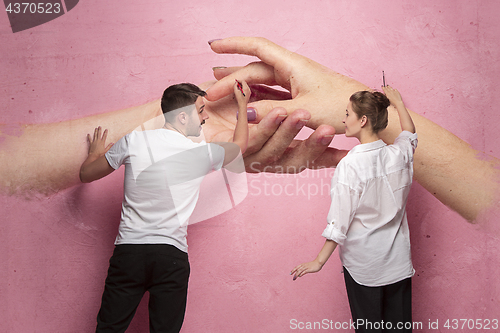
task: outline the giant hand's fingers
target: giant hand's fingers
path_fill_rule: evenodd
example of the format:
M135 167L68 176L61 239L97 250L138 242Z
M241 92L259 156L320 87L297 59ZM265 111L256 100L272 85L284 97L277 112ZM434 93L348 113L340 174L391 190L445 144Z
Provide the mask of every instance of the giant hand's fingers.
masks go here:
M296 110L284 120L274 134L267 140L265 145L257 152L249 156L245 156L245 164L251 168L253 172L255 172L264 166L273 166L281 159L283 154L288 148L290 144L298 133L307 123L310 118L310 113L304 110Z
M247 148L246 152L244 156L248 156L253 154L261 150L268 140L273 136L280 125L287 116L287 111L281 108L277 108L273 110L257 124L250 127L249 134L249 144Z
M335 130L333 127L326 125L320 125L306 140L300 141L296 141L293 148L283 155L283 156L279 164L288 166L287 167L286 173L291 173L300 172L307 168L312 169L317 169L336 166L342 157L344 157L347 152L343 153L337 149L328 147L332 140L335 134Z
M214 52L221 54L241 54L255 56L271 66L275 67L284 61L288 61L296 55L294 53L262 37L232 37L215 41L209 44Z
M299 173L307 168L312 169L317 169L331 167L335 167L348 151L328 147L334 137L335 131L331 126L323 125L316 130L305 140L294 140L290 143L284 136L286 135L286 130L277 131L269 140L258 153L246 157L245 161L247 172ZM275 152L274 158L270 156ZM288 143L289 147L283 147Z
M274 71L273 67L262 62L253 62L243 67L223 68L214 68L214 75L219 81L207 91L206 98L211 101L215 101L232 93L232 88L235 80L241 81L245 81L249 84L264 84L270 86L278 84L275 79Z
M262 63L268 66L266 73L267 78L274 77L275 83L291 91L293 96L299 92L292 90L293 82L297 80L297 76L301 76L317 66L322 66L305 57L295 53L275 44L264 38L248 37L232 37L221 40L214 41L210 45L213 50L218 53L233 53L250 55L258 57ZM227 87L229 81L236 79L232 77L221 79L208 93L208 100L215 100L224 96L230 93L230 88ZM306 74L305 81L308 82ZM251 80L245 79L251 83Z

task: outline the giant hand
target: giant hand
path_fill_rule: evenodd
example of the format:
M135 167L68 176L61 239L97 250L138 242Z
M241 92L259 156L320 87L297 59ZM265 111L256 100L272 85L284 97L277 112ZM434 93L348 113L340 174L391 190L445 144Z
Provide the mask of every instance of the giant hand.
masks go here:
M213 73L219 81L207 91L207 99L214 101L229 95L235 79L244 80L250 84L279 85L290 92L289 99L277 101L270 99L248 104L257 110L257 119L263 119L275 107L284 107L291 116L296 109L308 110L312 116L306 125L314 129L320 129L320 125L325 124L334 127L337 133L343 133L344 129L341 122L350 95L357 91L368 89L367 86L333 71L305 57L289 51L263 38L243 37L232 37L226 39L210 42L211 49L217 53L235 53L256 56L261 61L251 63L244 67L216 68ZM419 144L414 157L414 178L435 197L470 221L477 219L481 214L496 208L500 191L500 175L498 159L485 156L451 133L433 122L415 113L409 111L415 124L419 139ZM395 107L389 107L389 125L381 134L382 139L388 143L392 143L400 131L399 121ZM439 104L432 107L439 108Z
M247 172L257 172L296 173L308 168L312 169L335 166L347 152L328 147L334 136L335 132L334 128L326 125L320 126L305 140L293 140L299 131L307 124L311 117L308 111L298 109L287 115L287 111L280 106L271 110L256 124L249 124L250 132L249 145L244 155L244 159ZM207 101L205 108L210 117L205 125L203 130L206 140L212 142L227 142L231 140L236 119L236 104L231 94L214 102ZM281 92L253 85L252 90L252 101L257 101L266 98L277 101L290 96ZM214 82L207 82L199 86L205 89L211 86Z
M368 87L354 80L339 74L301 55L289 51L263 38L237 37L214 41L210 45L212 50L218 53L236 53L257 56L261 61L251 63L244 67L220 68L214 68L214 75L220 81L207 91L207 99L214 101L232 93L232 83L237 78L243 78L250 84L278 85L289 91L291 99L277 101L269 99L250 104L257 110L257 120L261 119L273 109L277 107L282 107L291 112L298 109L308 110L313 116L308 124L309 127L316 128L323 124L333 125L337 133L344 133L344 127L342 121L348 100L352 92L369 89Z

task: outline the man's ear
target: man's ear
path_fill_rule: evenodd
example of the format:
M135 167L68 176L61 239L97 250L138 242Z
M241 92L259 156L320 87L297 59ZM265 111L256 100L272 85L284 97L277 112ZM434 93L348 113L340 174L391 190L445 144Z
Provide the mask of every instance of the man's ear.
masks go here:
M184 125L187 123L187 119L188 117L186 112L182 111L178 114L178 116L177 117L179 122Z

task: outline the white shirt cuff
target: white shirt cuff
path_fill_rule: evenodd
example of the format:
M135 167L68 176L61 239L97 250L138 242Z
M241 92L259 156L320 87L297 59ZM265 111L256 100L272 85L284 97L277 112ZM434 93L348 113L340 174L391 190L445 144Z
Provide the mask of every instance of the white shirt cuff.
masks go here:
M343 245L344 241L347 237L342 233L336 228L335 228L333 223L329 223L324 231L323 230L322 236L337 243L339 245Z

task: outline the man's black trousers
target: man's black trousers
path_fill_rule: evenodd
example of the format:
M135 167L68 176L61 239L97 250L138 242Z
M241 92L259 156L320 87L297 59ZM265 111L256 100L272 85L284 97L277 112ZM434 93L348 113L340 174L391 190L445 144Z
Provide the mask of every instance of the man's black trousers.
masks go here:
M159 333L176 333L180 331L184 318L186 303L190 268L187 254L171 245L163 244L124 244L117 245L111 258L100 310L97 319L96 333L111 333L125 332L130 323L145 292L149 291L149 320L150 332Z

